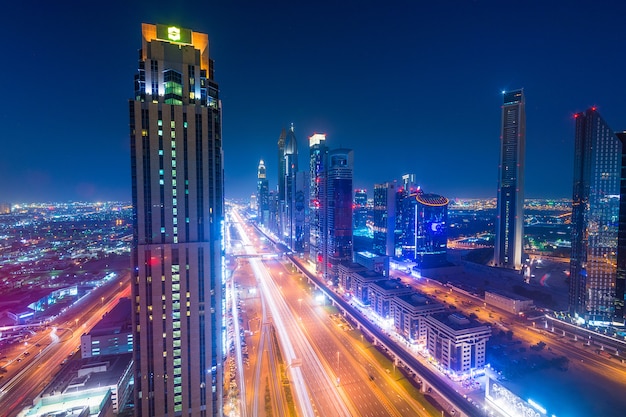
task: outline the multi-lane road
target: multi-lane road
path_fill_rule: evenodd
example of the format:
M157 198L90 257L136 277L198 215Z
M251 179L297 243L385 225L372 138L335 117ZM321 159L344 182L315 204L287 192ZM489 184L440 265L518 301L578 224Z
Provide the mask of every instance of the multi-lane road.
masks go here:
M404 377L399 370L383 369L373 354L373 348L361 338L353 336L356 331L348 331L346 323L331 315L331 309L319 304L306 285L301 282L302 276L278 260L264 260L249 257L240 259L240 263L249 262L256 279L256 288L262 301L255 306L260 311L255 314L252 310L254 302L248 301L245 305L248 315L260 317L260 327L256 326L247 330L259 330L258 334L248 337L251 363L256 371L246 373L253 376L246 384L246 394L258 397L247 401L252 408L247 414L262 415L261 408L271 407L274 414L283 415L288 408L277 403L285 400L282 388L269 381L267 390L262 388L266 386L261 376L279 378L281 369L276 356L281 357L298 406L298 415L333 416L359 415L373 417L414 415L419 416L429 416L424 406L411 397L398 381ZM262 250L268 251L267 244L257 236L254 228L244 227L244 221L235 213L234 218L239 225L238 231L247 255L252 255ZM271 400L267 405L266 392L270 392ZM271 337L274 331L277 337L278 344ZM250 291L242 286L241 291Z
M7 372L4 376L0 390L0 408L3 416L11 417L16 415L25 407L30 405L37 396L53 378L60 369L61 365L79 349L81 335L87 332L101 319L103 315L114 307L120 298L130 296L129 273L126 273L116 279L93 291L69 309L46 327L36 332L25 347L30 354L25 356L23 352L19 352L20 362L15 358L6 368Z

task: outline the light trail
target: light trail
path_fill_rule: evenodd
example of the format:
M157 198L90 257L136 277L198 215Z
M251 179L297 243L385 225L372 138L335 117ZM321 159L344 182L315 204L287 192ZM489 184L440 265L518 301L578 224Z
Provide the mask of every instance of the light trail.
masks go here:
M274 322L274 327L294 386L299 407L303 415L312 417L316 415L312 406L313 398L312 386L316 386L315 396L319 401L319 395L323 396L325 402L317 405L328 409L323 415L346 416L351 415L336 389L334 382L327 373L323 364L313 349L283 298L281 292L260 260L249 257L249 261ZM245 232L240 214L235 212L237 220L236 225L247 254L255 256L256 252ZM306 376L301 367L306 366ZM306 378L308 385L304 382Z
M240 399L239 397L240 404L239 411L241 417L247 417L246 397L245 384L243 383L244 379L242 355L242 352L240 340L241 336L240 335L239 319L237 307L237 300L236 291L233 284L232 279L227 283L230 289L233 327L233 336L236 355L238 374Z

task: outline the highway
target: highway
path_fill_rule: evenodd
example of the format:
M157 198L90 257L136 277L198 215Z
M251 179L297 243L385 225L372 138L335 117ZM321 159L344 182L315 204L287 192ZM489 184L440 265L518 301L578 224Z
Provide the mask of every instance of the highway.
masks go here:
M283 346L283 338L290 339L297 354L294 361L284 361L291 364L288 369L300 369L304 377L307 392L315 414L319 416L333 415L392 416L428 416L425 406L412 398L398 381L405 377L398 369L382 369L372 351L377 349L357 335L357 340L338 326L337 317L331 318L327 310L316 301L311 292L305 291L301 275L293 272L291 267L287 268L277 260L260 261L255 255L239 259L240 263L249 262L254 272L263 302L271 313L262 317L260 328L261 335L269 325L269 316L278 332L287 334L279 338ZM249 256L258 250L267 250L267 244L262 241L254 247L251 242L258 241L254 236L254 229L242 226L238 231ZM252 388L247 389L257 396L262 396L257 376L264 367L260 363L269 342L260 337ZM260 407L256 399L252 408L255 416ZM250 314L252 301L248 298L246 309ZM281 325L276 321L276 310L279 310ZM271 364L271 359L267 358L261 362ZM237 215L235 219L242 225L241 217ZM289 357L288 348L282 349ZM276 305L275 310L271 308L272 303Z
M350 336L351 326L339 315L331 316L310 291L302 290L307 287L302 282L302 275L293 272L280 261L266 261L294 316L298 317L302 328L319 357L323 358L328 374L335 376L337 388L353 415L372 416L427 416L423 406L410 397L405 390L396 382L404 377L400 371L383 369L371 353L373 347L366 341Z
M285 314L286 308L282 299L276 296L277 289L266 270L264 269L260 260L250 256L248 260L256 278L260 292L268 306L277 329L283 357L289 366L289 378L295 393L300 414L309 417L315 416L302 370L297 364L303 361L303 357L306 352L306 346L301 344L302 339L296 339L297 334L287 334L281 313ZM244 228L244 222L238 212L233 210L231 214L247 254L257 254ZM290 324L289 317L284 317L284 321ZM326 415L348 415L331 413ZM257 391L254 395L260 395Z
M379 328L368 320L362 313L358 311L338 294L326 289L325 293L339 309L353 318L369 334L387 348L390 354L408 367L430 386L436 390L443 397L453 404L454 412L460 412L466 416L476 415L477 409L466 401L456 390L441 379L442 377L418 361L416 357L405 350L401 347ZM292 255L287 255L291 262L312 282L319 288L326 288L319 278L310 272L304 265L301 260Z
M130 275L127 271L124 275L93 291L69 309L46 329L42 330L32 337L40 347L32 348L33 342L27 347L32 353L19 362L15 361L8 367L7 372L4 376L0 394L0 407L3 416L11 417L16 415L25 407L31 405L33 401L58 372L64 360L79 350L81 334L88 332L101 318L104 314L113 308L121 297L130 297Z

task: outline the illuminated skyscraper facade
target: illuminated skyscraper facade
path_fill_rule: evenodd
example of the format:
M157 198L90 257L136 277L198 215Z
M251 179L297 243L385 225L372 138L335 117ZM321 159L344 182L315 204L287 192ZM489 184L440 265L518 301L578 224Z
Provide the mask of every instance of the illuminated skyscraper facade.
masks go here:
M367 226L367 219L368 215L367 210L367 191L364 189L355 189L354 200L353 221L354 229L365 229Z
M615 290L615 321L620 321L623 323L626 319L626 132L620 132L616 134L622 145L621 164L620 197L619 217L618 238L617 271Z
M272 231L283 240L286 230L286 210L285 183L286 167L285 154L286 130L282 128L277 144L278 148L277 168L278 166L277 187L277 198L278 208L276 212L276 227Z
M616 302L616 284L619 218L620 212L620 193L622 144L594 107L576 115L572 223L572 248L570 262L570 288L569 295L570 313L593 323L607 323L613 320Z
M326 212L328 231L327 235L328 267L328 274L327 278L337 284L338 280L338 268L340 261L352 261L353 250L352 207L353 163L353 150L340 148L330 151L328 157Z
M503 100L501 126L501 144L497 199L496 235L495 241L494 264L501 267L516 269L521 269L523 246L524 173L525 163L525 101L523 89L503 93Z
M309 139L309 173L309 229L310 235L309 254L311 261L315 263L317 273L326 276L327 268L327 249L326 247L327 219L324 214L326 209L326 175L328 152L326 145L326 135L322 134L313 134Z
M295 221L296 212L295 207L295 196L296 174L298 170L298 152L296 139L293 124L286 134L283 161L285 168L284 176L278 180L282 182L284 191L284 200L282 204L282 239L287 242L289 247L293 249L296 232L295 231L296 226Z
M170 26L143 24L139 68L135 80L135 98L129 102L131 155L132 195L135 214L132 259L132 276L135 379L135 408L137 416L221 416L223 391L223 290L222 265L223 243L223 164L221 126L221 105L213 75L213 63L209 56L208 35Z
M374 252L380 255L394 256L394 241L396 221L396 183L374 184L373 201L373 244L372 248Z
M258 214L257 219L258 223L268 227L270 222L270 212L269 189L268 180L266 174L266 169L264 161L260 160L257 170L257 196Z
M404 201L404 229L402 247L402 258L414 261L419 268L432 268L447 265L447 218L448 198L435 194L427 194L420 191L411 194Z

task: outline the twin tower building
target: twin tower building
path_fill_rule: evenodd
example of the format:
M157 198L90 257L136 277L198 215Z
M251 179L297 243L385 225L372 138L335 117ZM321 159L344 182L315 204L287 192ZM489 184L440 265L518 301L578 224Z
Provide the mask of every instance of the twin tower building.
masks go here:
M569 314L580 322L603 326L613 322L624 323L626 316L625 302L626 264L626 149L626 132L615 133L600 115L596 107L592 107L585 111L575 114L575 139L571 229L571 246L569 286ZM525 101L523 89L503 93L501 143L494 265L519 270L523 263L523 244L525 141Z

